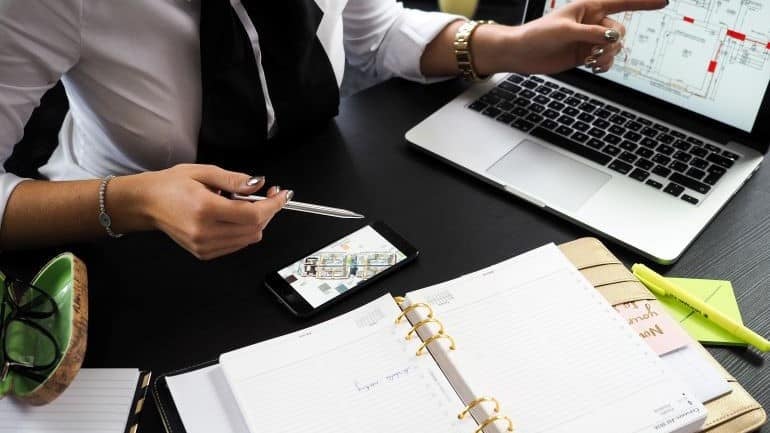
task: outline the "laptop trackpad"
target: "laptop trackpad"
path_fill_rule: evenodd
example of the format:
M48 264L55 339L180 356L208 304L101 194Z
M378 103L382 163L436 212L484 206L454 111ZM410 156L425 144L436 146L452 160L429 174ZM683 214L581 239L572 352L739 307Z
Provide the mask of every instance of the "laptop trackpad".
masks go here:
M520 144L487 169L488 173L501 180L510 187L545 203L548 207L575 212L611 179L610 175L538 144L529 140L523 140Z

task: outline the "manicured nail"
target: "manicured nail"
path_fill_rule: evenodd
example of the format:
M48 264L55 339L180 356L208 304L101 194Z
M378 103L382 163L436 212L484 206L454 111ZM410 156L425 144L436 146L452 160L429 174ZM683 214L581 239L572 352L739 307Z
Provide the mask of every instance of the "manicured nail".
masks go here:
M272 187L274 188L274 193L276 194L280 192L281 191L281 187L276 185L276 186Z
M253 176L247 181L246 186L250 186L249 187L258 185L260 183L265 180L264 176Z
M292 200L294 196L294 192L293 190L289 190L286 194L286 201L287 203Z

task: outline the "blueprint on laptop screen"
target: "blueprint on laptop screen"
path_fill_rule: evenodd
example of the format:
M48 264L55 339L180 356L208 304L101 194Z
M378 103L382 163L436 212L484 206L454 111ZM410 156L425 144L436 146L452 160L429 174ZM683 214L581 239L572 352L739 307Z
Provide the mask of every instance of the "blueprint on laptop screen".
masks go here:
M670 5L663 10L616 14L612 17L626 26L625 51L617 57L613 69L602 76L613 81L748 132L754 128L770 78L770 3L764 0L671 0ZM544 14L567 3L571 0L547 0Z

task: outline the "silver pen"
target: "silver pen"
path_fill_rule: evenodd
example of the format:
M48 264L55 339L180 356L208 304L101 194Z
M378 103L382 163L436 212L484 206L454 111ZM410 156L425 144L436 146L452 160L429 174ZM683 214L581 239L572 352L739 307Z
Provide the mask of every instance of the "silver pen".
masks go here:
M296 211L341 218L360 219L365 217L363 215L347 210L325 206L294 201L289 201L283 208ZM256 195L243 195L234 193L229 196L233 199L255 202L265 200L267 197Z

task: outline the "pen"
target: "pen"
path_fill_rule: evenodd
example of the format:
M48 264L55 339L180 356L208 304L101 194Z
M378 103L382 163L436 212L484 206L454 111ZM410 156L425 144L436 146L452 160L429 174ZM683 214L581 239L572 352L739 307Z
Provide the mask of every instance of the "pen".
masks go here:
M770 351L770 342L761 336L740 323L727 316L708 304L655 272L643 264L636 264L632 266L632 273L657 296L672 296L732 335L764 352Z
M315 214L341 218L360 219L365 217L363 215L347 210L325 206L294 201L289 201L284 207L284 209ZM229 195L230 198L238 200L251 201L261 201L266 199L266 197L255 195L243 195L234 193Z

